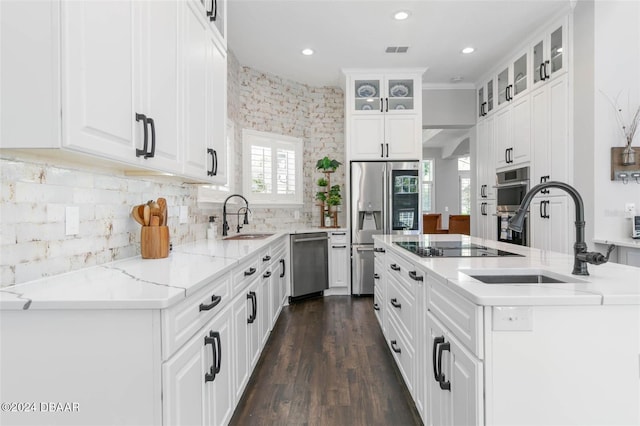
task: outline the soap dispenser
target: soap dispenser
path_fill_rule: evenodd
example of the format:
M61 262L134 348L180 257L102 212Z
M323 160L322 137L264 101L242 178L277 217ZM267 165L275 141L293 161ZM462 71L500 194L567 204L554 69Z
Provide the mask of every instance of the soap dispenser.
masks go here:
M207 230L207 239L216 239L217 237L217 223L215 222L216 216L210 216L209 219L209 227Z

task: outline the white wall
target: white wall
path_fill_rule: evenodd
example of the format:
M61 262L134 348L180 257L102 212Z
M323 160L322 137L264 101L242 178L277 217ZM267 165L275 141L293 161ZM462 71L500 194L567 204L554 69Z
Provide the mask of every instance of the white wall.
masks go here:
M423 159L434 158L435 160L434 166L435 170L435 186L434 184L435 198L434 203L435 213L442 213L442 228L448 228L448 216L452 214L460 214L460 207L458 191L458 162L457 158L451 159L442 159L442 150L439 148L432 148L428 149L423 149Z
M452 127L457 128L474 126L476 122L476 94L475 89L423 89L423 128L448 128Z

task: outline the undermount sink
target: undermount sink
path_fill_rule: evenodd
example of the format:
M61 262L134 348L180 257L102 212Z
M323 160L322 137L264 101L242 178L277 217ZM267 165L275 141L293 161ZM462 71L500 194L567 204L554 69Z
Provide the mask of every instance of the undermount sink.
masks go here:
M275 234L269 233L252 233L250 234L239 234L232 236L223 238L225 239L223 240L246 240L263 239L271 236Z
M536 269L475 269L471 270L461 270L460 272L486 284L553 284L576 283L586 283L586 281L570 276L566 276L548 271Z

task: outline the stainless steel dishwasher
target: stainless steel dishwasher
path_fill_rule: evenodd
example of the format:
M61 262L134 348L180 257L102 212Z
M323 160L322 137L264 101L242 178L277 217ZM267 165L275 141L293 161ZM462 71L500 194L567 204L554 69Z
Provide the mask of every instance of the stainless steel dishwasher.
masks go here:
M292 275L292 289L290 301L300 298L311 296L316 294L321 295L324 290L328 288L328 234L325 232L313 232L315 233L295 234L291 235L290 239L291 243Z

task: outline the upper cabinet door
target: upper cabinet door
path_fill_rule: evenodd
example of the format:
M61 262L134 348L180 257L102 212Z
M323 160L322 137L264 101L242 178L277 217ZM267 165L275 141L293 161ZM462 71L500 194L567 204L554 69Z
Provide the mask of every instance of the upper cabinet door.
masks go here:
M509 91L509 84L510 86L509 77L509 68L507 67L501 71L498 75L497 79L498 91L498 106L502 105L510 100Z
M492 79L487 82L486 88L487 86L487 100L486 113L490 113L494 108L494 80Z
M528 87L528 80L527 75L528 67L527 60L528 56L527 53L523 53L519 58L514 61L513 66L513 91L512 96L516 97L526 91Z
M551 30L546 33L538 41L534 43L532 53L533 57L532 66L534 86L553 78L566 72L568 55L567 48L568 44L567 35L567 19L551 27Z
M136 161L136 148L143 148L134 143L134 126L136 113L133 109L133 81L132 77L133 63L133 3L108 1L75 2L62 2L62 55L63 83L62 92L64 145L79 150L131 163ZM140 123L135 129L136 137L143 141L144 124Z
M544 70L545 62L544 47L547 46L544 39L536 43L533 48L533 80L534 86L540 82L544 81L545 77L545 68Z
M384 90L382 77L373 76L371 77L366 77L354 80L353 91L354 89L353 97L354 101L353 106L353 111L360 113L379 113L384 112Z
M549 56L550 60L548 73L550 77L566 69L565 64L565 44L564 26L560 26L551 33L549 46L550 48Z
M478 90L478 117L482 117L486 114L485 110L486 108L485 104L484 87L480 87Z
M385 112L398 112L409 111L413 112L414 108L414 81L411 77L407 79L389 79L387 82L387 94L385 97Z

